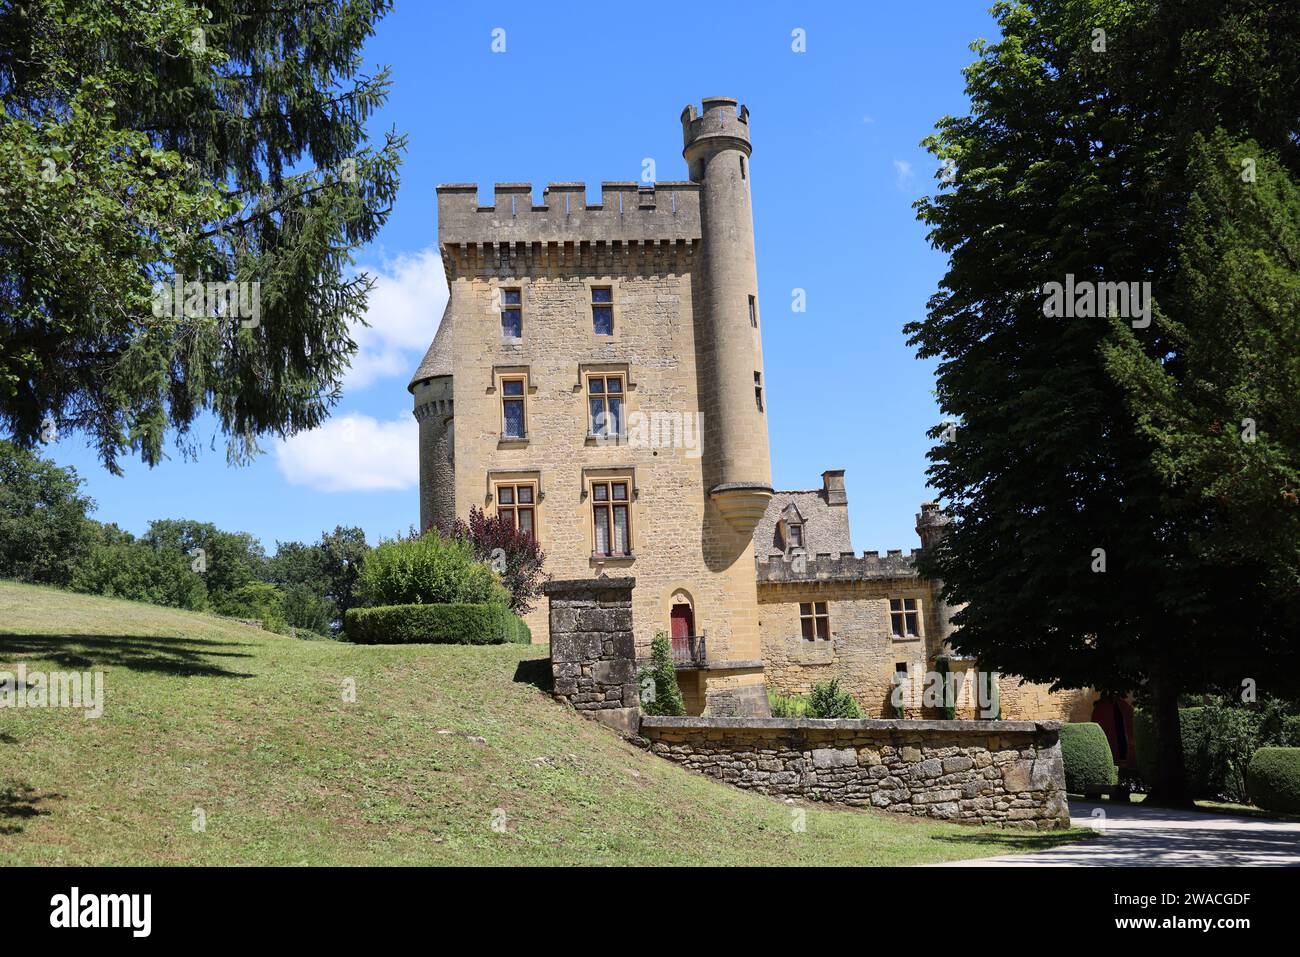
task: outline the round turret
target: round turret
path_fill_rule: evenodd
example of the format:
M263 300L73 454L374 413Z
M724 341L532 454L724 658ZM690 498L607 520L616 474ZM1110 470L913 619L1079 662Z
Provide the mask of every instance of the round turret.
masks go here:
M702 281L699 292L702 315L702 363L706 385L701 397L705 443L705 476L710 496L731 525L748 534L763 514L772 495L755 256L750 190L748 110L729 97L704 98L700 114L692 104L683 111L684 154L691 179L701 185Z

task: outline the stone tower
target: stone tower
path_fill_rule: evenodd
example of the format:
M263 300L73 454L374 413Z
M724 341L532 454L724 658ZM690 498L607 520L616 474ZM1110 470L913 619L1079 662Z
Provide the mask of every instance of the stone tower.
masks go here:
M772 494L767 425L763 407L766 393L758 319L757 276L750 191L748 110L729 97L712 97L702 100L702 114L691 103L682 112L684 155L691 180L701 184L700 204L702 251L700 274L701 323L698 350L700 365L711 372L700 397L707 438L705 445L705 476L711 500L734 529L748 536L763 515Z
M419 452L420 529L424 530L435 524L450 524L455 520L454 420L452 344L449 304L433 342L408 387L414 396L413 413L419 424Z
M682 113L688 180L647 183L606 181L594 202L581 182L550 183L537 203L530 183L497 183L490 204L480 204L477 184L438 185L438 244L450 291L447 308L430 348L410 384L420 435L421 526L468 517L473 508L500 516L533 533L546 556L545 570L554 580L635 577L632 605L636 654L645 658L658 631L674 635L682 693L692 714L763 714L767 711L752 533L772 495L750 191L748 111L731 99L710 98ZM550 623L543 603L526 616L535 641L548 641Z

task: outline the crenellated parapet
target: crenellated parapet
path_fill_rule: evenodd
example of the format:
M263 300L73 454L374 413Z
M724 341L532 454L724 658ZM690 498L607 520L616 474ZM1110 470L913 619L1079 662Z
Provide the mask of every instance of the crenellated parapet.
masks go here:
M766 560L756 559L757 579L759 583L798 583L824 581L853 581L867 579L886 579L919 578L916 562L922 552L919 548L905 555L902 550L889 550L883 557L876 551L866 551L860 556L850 551L836 555L796 556L792 558L773 556Z
M533 203L531 183L496 183L494 206L479 206L477 184L445 184L437 187L439 242L442 247L476 244L513 244L597 242L626 243L695 242L701 238L699 184L690 182L662 182L648 185L631 182L602 182L602 203L588 206L585 183L549 183L544 192L541 206Z

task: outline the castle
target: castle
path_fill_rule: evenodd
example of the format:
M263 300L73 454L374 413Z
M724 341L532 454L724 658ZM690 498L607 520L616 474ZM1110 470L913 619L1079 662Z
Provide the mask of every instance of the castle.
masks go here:
M634 575L633 618L638 654L645 657L656 631L670 632L689 714L767 715L769 689L794 694L836 676L870 716L891 716L888 697L900 674L926 670L945 651L952 624L936 584L917 575L914 553L852 553L844 471L826 471L821 489L779 492L771 487L760 308L752 226L749 112L732 99L715 97L681 115L688 180L656 183L604 182L599 205L587 205L584 183L551 183L537 206L529 183L496 184L494 206L480 207L474 183L438 186L438 245L450 287L448 303L432 344L409 384L420 432L420 527L464 517L474 505L507 516L537 537L554 579ZM1051 695L1042 687L1002 680L1002 712L1007 717L1076 717L1090 708L1089 694ZM928 502L916 519L923 547L933 547L947 520ZM545 607L528 616L535 641L549 641Z

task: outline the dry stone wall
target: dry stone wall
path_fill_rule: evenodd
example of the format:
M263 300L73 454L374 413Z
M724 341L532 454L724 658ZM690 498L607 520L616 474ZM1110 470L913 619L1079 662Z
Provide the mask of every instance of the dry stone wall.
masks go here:
M828 801L947 821L1042 829L1066 827L1070 824L1057 722L679 718L642 716L640 727L654 754L737 787L768 795Z

